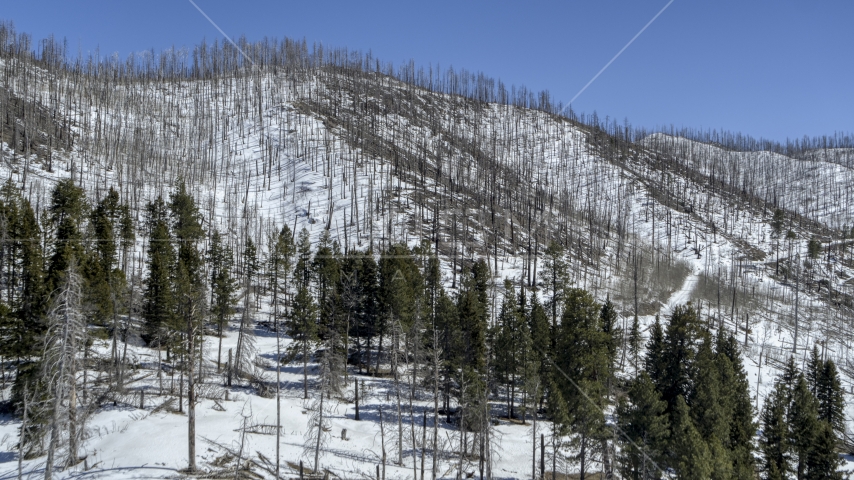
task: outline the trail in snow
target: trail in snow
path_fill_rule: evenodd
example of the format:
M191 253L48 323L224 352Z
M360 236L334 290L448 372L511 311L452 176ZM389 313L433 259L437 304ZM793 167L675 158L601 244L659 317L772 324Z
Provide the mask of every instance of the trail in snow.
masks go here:
M660 312L669 314L674 310L676 306L685 304L691 300L691 295L700 279L698 273L695 268L689 275L687 275L680 289L674 292L670 297L665 305L662 305Z

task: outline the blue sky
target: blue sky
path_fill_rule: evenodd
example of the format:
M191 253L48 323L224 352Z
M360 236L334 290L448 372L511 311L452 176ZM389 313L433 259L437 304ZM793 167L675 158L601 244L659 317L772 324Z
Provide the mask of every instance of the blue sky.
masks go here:
M573 103L574 110L628 121L636 126L666 126L725 129L777 140L854 131L854 65L852 61L854 2L847 1L677 0ZM471 0L391 1L244 1L195 0L231 36L246 35L249 40L284 36L353 49L370 50L379 58L397 63L411 59L424 66L431 63L482 71L509 84L523 84L535 90L548 89L557 100L569 101L668 1L475 1ZM152 0L133 2L114 0L0 0L0 17L39 39L51 34L67 38L72 51L86 53L100 47L101 55L192 45L221 36L186 0Z

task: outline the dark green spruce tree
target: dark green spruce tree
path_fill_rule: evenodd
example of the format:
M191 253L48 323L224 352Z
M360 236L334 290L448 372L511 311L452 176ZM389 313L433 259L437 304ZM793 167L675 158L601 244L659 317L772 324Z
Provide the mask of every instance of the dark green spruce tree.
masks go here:
M175 253L172 245L173 241L168 222L168 210L162 198L159 197L146 206L146 228L149 236L147 253L148 275L145 281L143 296L143 318L144 322L143 337L149 345L160 346L167 346L169 342L171 331L176 327L174 317L173 281L175 268Z
M625 478L633 480L648 480L660 478L663 467L666 463L665 454L668 450L669 422L666 412L666 405L647 373L642 371L630 384L627 396L621 398L616 410L619 428L626 435L618 437L620 444L618 463L621 475Z
M222 364L222 340L226 326L235 309L236 299L236 283L233 273L233 254L230 248L223 244L222 238L218 231L214 230L211 235L208 253L208 262L210 273L211 295L211 306L210 311L213 321L216 326L218 338L217 361L218 369Z

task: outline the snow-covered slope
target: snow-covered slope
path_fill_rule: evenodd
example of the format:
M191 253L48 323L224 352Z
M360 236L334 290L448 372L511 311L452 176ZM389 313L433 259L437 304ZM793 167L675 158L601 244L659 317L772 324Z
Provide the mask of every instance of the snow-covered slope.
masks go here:
M505 277L526 285L538 282L542 267L537 261L550 240L565 244L570 251L572 280L601 299L612 298L627 320L634 308L635 274L640 276L641 321L646 324L678 305L692 300L710 322L732 329L743 342L758 406L794 342L794 283L775 269L778 258L806 257L806 240L815 234L832 243L834 230L854 224L851 168L831 159L797 159L769 152L734 152L684 139L655 134L617 155L600 145L587 125L540 111L488 103L427 91L380 74L320 69L299 75L267 71L197 80L103 79L103 83L83 82L70 74L50 73L34 65L16 65L28 74L7 75L9 91L23 98L36 98L70 125L74 142L26 156L2 144L0 175L20 186L36 205L45 206L53 183L71 175L96 200L114 186L140 221L145 203L170 191L177 178L185 178L200 203L207 227L224 231L237 249L248 235L258 239L284 224L297 231L306 228L315 241L326 228L344 249L430 241L442 261L445 284L452 286L463 262L485 257L499 286ZM163 403L159 378L147 368L155 352L135 346L136 391L146 390L144 409L133 401L95 413L86 447L92 456L68 476L84 475L133 478L169 477L185 466L185 417L156 408ZM846 323L854 273L850 260L829 255L812 263L809 278L813 287L799 290L799 358L818 341L843 368L848 366ZM215 471L237 444L244 417L250 425L274 423L275 403L245 388L218 389L199 405L199 431L205 467ZM352 420L352 405L342 398L333 419L333 438L323 459L337 475L348 478L371 476L379 459L378 414L390 385L385 379L364 379L374 395L365 403L366 421ZM289 367L285 371L283 459L299 462L308 415L301 394L301 370ZM524 478L530 467L531 427L502 422L497 468L508 478ZM250 434L244 456L258 463L255 472L268 477L263 458L273 458L272 436ZM3 424L3 475L14 476L16 419ZM798 238L787 242L772 236L773 205L800 216L787 225ZM276 340L259 325L257 351L269 380ZM390 466L389 477L410 478L413 459L407 458L402 466ZM458 442L453 427L442 424L443 442ZM440 471L453 476L455 458L442 458ZM411 421L416 421L428 402L415 399ZM145 239L139 238L134 265L141 265ZM44 458L25 462L25 471L41 468ZM210 355L207 378L220 383ZM659 156L672 156L676 161L663 168ZM8 59L0 68L11 69L16 60ZM349 440L340 439L340 429L347 428ZM138 439L153 439L143 450ZM225 343L236 341L232 331Z

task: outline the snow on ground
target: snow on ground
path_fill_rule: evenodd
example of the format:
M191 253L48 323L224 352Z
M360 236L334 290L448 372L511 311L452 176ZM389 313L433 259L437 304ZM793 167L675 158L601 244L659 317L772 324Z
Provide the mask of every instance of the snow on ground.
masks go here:
M158 409L167 399L176 397L179 379L164 375L163 383L164 395L160 396L160 381L154 371L141 369L130 371L131 378L143 378L128 385L131 400L127 403L102 408L88 422L84 448L85 462L57 474L56 478L169 478L180 474L187 465L187 415ZM411 420L416 426L415 435L420 443L422 412L427 411L428 424L427 439L431 442L433 402L420 390L411 415L407 399L402 407L405 435L403 465L396 465L396 407L393 380L357 375L351 368L347 389L332 407L327 444L321 449L320 464L340 478L363 478L373 475L382 455L382 439L379 433L380 408L386 423L387 478L412 478L413 454L409 441ZM240 451L241 428L245 421L248 426L276 425L276 399L259 397L247 386L222 387L225 377L215 372L216 339L208 336L205 348L207 369L205 381L199 391L222 390L219 400L204 398L197 404L197 463L205 471L219 471L224 465L218 464L229 448L232 453ZM281 383L281 454L283 475L293 477L297 470L287 465L297 465L301 459L308 469L313 463L313 448L305 449L305 435L314 399L303 400L302 365L293 363L282 366ZM495 454L494 470L499 478L525 478L531 458L531 426L500 422L496 429L500 444ZM17 478L18 459L15 445L20 421L7 416L0 424L0 479ZM275 462L275 435L251 433L245 436L243 460L250 459L271 468L261 458ZM259 326L255 331L256 348L268 381L275 381L276 336ZM439 416L439 443L443 450L450 451L459 444L458 431ZM459 459L449 454L439 459L440 478L454 478ZM132 347L130 356L136 364L150 364L158 359L155 352L145 347ZM46 457L23 461L24 478L41 477ZM354 420L353 380L364 382L360 410L362 421ZM223 340L223 352L236 347L237 332L232 328ZM105 355L109 355L109 345L101 341L93 347ZM269 472L256 467L254 471L266 478L274 478ZM145 408L139 408L139 393L145 392ZM315 382L314 364L310 364L309 382ZM476 466L466 461L464 470L473 471ZM427 456L426 471L429 476L432 458ZM347 429L346 440L341 437L342 429ZM170 384L177 390L169 396ZM231 460L225 467L233 466L236 460ZM283 339L283 348L291 342Z
M321 93L324 87L313 80L294 86L272 76L262 78L264 92L273 92L260 119L243 114L233 98L223 93L237 87L225 81L216 88L184 82L169 90L146 86L120 86L116 92L130 98L145 97L150 107L117 114L67 104L77 134L85 139L97 120L128 125L127 144L147 139L136 132L152 132L152 152L183 155L172 131L181 115L213 121L214 116L232 119L228 124L215 123L215 141L200 146L207 170L192 187L209 223L229 232L239 231L247 215L260 235L285 222L296 231L307 228L315 241L328 225L338 241L360 249L383 237L414 244L420 232L409 226L418 215L408 200L414 186L389 174L390 165L345 142L342 131L295 107L308 85ZM489 137L494 133L514 135L514 147L495 153L511 167L534 169L545 182L561 180L564 197L556 208L588 209L604 216L614 204L620 206L619 219L631 238L688 267L688 273L662 302L660 313L667 316L675 306L696 299L703 278L738 271L743 283L753 285L758 305L745 346L745 362L759 409L781 362L792 349L793 285L771 277L769 264L780 249L768 226L769 213L742 209L738 203L670 173L655 172L641 162L628 161L628 169L604 160L587 147L582 130L537 111L524 114L531 130L517 131L502 105L485 107L478 122L456 125L460 135ZM132 388L146 388L146 409L120 405L100 411L91 419L87 462L64 476L83 475L94 478L145 478L173 476L186 465L186 416L163 411L152 413L159 401L160 384L149 377ZM681 145L684 156L707 174L724 165L737 171L737 177L763 176L777 186L781 201L793 209L816 216L831 226L850 221L850 169L832 162L814 164L773 154L716 153L717 164L700 164L699 148L713 148L693 143ZM165 167L153 156L138 164L108 161L106 152L90 152L81 140L70 153L56 155L52 173L33 159L27 177L29 196L43 203L54 182L73 174L91 192L114 185L140 205L160 194L166 195L176 176L191 171L190 165ZM332 438L321 463L350 478L371 474L378 461L378 412L391 386L389 380L364 378L374 395L365 405L366 421L354 421L352 404L342 403L334 411ZM243 388L233 388L222 412L212 400L203 400L199 407L197 449L202 465L223 455L222 445L234 448L244 414L262 424L275 423L275 401L253 395ZM297 365L284 368L282 459L296 462L300 457L308 415L301 397L302 376ZM502 434L495 472L510 478L525 478L530 460L530 427L502 423L495 428ZM406 148L405 139L424 140L428 149L437 149L443 142L423 126L389 114L381 119L375 133ZM800 291L802 335L797 353L800 362L814 343L823 340L817 318L826 304L811 292ZM624 279L612 275L610 259L617 255L617 244L605 241L603 271L583 276L575 270L577 285L593 290L600 301ZM7 417L0 425L0 479L16 476L16 420ZM0 177L23 183L25 161L2 144ZM523 279L524 251L499 258L495 284L503 278ZM693 207L693 214L664 206L652 193L663 187L684 193ZM854 272L837 262L817 262L815 268L839 289ZM273 436L250 434L247 457L260 450L266 458L274 458ZM275 339L258 329L258 350L268 364L275 351ZM726 312L704 303L704 315L722 316L740 340L744 334ZM847 339L830 340L829 355L847 363ZM804 238L780 248L782 256L806 255ZM405 467L389 466L390 478L408 478L411 459L404 458ZM774 166L782 162L799 178L773 178ZM442 424L441 441L454 445L456 431ZM135 357L151 363L153 352L136 346ZM440 473L453 477L452 459L443 458ZM451 275L451 259L442 256L443 275L448 283ZM25 462L25 473L41 469L39 459ZM234 347L235 334L229 331L222 348ZM448 110L444 116L466 118L463 110ZM414 416L432 405L419 399ZM377 212L379 195L386 195L385 211ZM837 202L827 193L838 190L845 194ZM209 339L207 357L212 360L214 339ZM653 321L654 314L640 318L645 327ZM139 240L136 255L140 260L145 240ZM340 439L341 428L347 428L349 441ZM466 178L484 174L472 168ZM177 104L177 113L163 106ZM132 182L138 173L146 181ZM243 87L254 92L253 81ZM853 386L847 373L843 383Z

